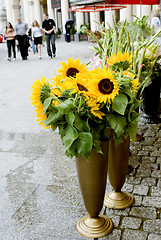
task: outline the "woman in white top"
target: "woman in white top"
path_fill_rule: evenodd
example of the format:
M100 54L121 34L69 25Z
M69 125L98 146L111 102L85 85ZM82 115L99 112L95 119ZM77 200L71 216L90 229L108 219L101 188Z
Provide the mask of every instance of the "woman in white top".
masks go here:
M40 27L40 26L36 20L34 20L32 24L32 38L34 41L34 43L37 47L38 52L39 56L39 59L41 59L41 52L42 36L42 31Z

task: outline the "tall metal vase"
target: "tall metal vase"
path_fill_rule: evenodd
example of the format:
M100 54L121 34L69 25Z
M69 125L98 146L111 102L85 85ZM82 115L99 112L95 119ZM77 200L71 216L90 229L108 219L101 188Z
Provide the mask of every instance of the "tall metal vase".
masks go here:
M117 145L115 143L113 138L110 139L109 144L108 168L108 176L110 183L113 188L113 191L111 192L106 193L105 196L104 205L109 208L118 209L123 209L131 206L134 202L134 198L131 194L124 192L121 191L125 181L127 173L129 156L129 147L130 139L129 137L125 139L124 139L122 143Z
M106 186L107 177L108 149L108 142L100 143L104 155L97 153L96 150L93 150L88 160L81 156L76 159L76 164L78 176L80 187L86 210L87 210L88 214L80 219L76 225L76 230L82 235L89 238L100 238L105 236L109 234L113 229L113 224L111 220L106 216L99 214L103 206L104 197Z

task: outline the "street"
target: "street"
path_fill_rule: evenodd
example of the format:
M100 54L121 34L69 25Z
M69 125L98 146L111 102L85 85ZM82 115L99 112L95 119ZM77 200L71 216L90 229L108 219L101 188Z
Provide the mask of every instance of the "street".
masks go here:
M64 148L57 130L53 133L38 125L36 121L34 109L30 100L32 82L38 78L44 77L51 81L60 66L60 62L66 62L72 57L75 61L78 57L82 62L88 63L90 58L93 54L88 47L95 45L86 41L65 43L59 39L56 42L57 51L55 58L49 59L46 52L46 47L42 47L42 59L38 59L38 54L33 54L30 49L28 60L22 61L18 51L16 61L7 62L7 48L5 43L0 43L0 153L0 240L83 240L87 239L77 233L75 225L80 218L87 214L79 187L74 159L68 159L65 154ZM131 143L130 148L129 170L126 182L122 190L132 193L135 198L135 202L133 206L124 210L106 210L106 214L113 220L115 229L108 237L101 238L105 240L161 240L161 149L160 145L161 141L161 124L146 124L140 123L138 133L142 134L144 138L139 142ZM108 181L106 190L112 190ZM106 209L103 206L102 213Z

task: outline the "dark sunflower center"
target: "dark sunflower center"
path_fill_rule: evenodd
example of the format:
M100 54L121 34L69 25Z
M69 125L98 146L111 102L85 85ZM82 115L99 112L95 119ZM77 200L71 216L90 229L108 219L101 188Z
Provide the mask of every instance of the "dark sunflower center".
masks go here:
M82 85L77 83L77 85L80 91L86 91L87 93L88 89Z
M80 73L79 72L76 68L69 68L66 73L67 77L76 77L76 73Z
M114 86L113 82L110 81L110 79L102 79L99 83L98 85L99 89L99 91L103 94L111 94L113 92Z

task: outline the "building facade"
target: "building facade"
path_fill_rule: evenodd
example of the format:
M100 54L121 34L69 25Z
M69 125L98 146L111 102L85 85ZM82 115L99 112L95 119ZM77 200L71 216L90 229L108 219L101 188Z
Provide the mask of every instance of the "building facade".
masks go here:
M100 22L104 21L107 26L107 22L112 25L112 17L116 18L121 21L126 18L130 21L132 21L132 15L137 15L135 16L141 17L144 15L150 16L153 9L159 7L155 5L152 6L148 5L126 5L126 8L118 10L106 9L106 11L88 12L89 11L72 12L71 10L74 5L80 6L88 3L88 5L100 2L101 3L106 1L96 0L90 1L78 0L35 0L5 0L5 4L4 8L6 12L6 19L3 15L3 19L9 21L14 25L15 25L18 16L21 16L23 21L27 23L30 27L35 18L40 24L43 20L43 13L48 12L50 18L52 18L55 20L57 27L61 29L64 34L65 32L65 23L67 19L72 18L74 21L78 33L81 25L87 23L89 24L92 31L98 30L99 25L95 23L95 21ZM4 9L3 14L4 16Z

